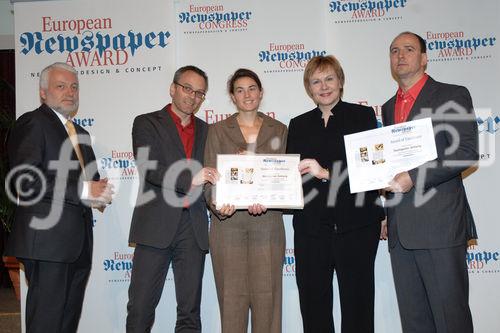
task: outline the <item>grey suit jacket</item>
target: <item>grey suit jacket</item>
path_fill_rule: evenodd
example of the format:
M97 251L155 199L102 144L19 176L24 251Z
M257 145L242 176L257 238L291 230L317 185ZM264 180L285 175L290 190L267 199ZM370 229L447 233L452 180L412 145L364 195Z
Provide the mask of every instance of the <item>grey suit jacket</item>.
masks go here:
M175 235L180 219L185 199L189 200L189 213L197 243L202 250L208 250L208 219L204 197L201 192L202 186L192 189L191 184L192 178L202 167L204 150L207 133L207 124L201 120L195 117L195 135L191 160L187 161L183 146L175 124L165 107L161 110L137 116L134 121L132 133L133 149L140 177L140 188L133 214L129 238L129 242L160 248L165 248L170 245ZM145 159L138 159L138 148L148 148L149 152ZM148 160L158 163L155 168L148 168Z
M468 239L476 237L474 223L460 173L475 164L478 159L478 134L472 102L469 92L465 87L437 82L429 77L416 100L407 121L429 116L432 118L438 157L434 160L408 172L415 186L407 193L394 195L390 192L387 211L389 234L389 247L396 245L396 233L402 245L408 249L431 249L465 245ZM396 95L381 107L384 125L394 125L394 112ZM393 206L390 201L399 202Z

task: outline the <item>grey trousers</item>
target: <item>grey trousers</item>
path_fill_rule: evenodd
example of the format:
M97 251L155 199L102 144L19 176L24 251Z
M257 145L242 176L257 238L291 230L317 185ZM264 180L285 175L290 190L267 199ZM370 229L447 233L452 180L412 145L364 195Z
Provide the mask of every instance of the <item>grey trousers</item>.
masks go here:
M390 251L392 267L403 331L405 333L419 333L423 332L430 333L473 333L473 327L471 314L468 303L469 288L468 273L466 263L466 245L449 248L412 250L404 249L398 239L395 246Z

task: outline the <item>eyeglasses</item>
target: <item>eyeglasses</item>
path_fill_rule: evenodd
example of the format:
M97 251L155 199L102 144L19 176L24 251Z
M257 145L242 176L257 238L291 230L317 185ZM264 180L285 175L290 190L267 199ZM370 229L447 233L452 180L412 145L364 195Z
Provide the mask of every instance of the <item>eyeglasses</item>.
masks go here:
M196 98L203 99L205 98L206 94L204 91L199 90L195 90L188 86L183 85L177 82L172 82L175 84L181 87L185 93L190 95L193 93L194 93Z

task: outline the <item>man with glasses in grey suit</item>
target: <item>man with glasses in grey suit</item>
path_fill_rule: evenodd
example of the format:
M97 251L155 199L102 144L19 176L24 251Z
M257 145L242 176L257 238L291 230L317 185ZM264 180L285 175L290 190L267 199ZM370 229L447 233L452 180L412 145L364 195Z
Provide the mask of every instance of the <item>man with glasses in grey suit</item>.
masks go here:
M132 219L129 242L136 244L129 292L128 311L126 326L126 332L150 332L154 322L155 310L161 296L170 263L173 269L177 303L177 319L175 332L201 332L200 308L202 280L206 253L208 252L208 221L205 200L201 194L203 186L206 182L215 183L218 175L215 169L202 167L204 148L207 134L207 124L194 116L204 99L208 86L207 74L195 66L186 66L177 70L169 90L172 102L159 111L140 115L134 121L132 133L134 155L136 159L140 177L140 188Z

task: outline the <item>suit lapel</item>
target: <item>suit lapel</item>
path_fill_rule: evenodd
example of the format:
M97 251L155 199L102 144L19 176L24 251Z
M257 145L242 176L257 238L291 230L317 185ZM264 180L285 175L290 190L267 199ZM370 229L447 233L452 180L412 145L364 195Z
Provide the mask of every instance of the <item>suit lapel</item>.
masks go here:
M340 134L341 137L346 134L350 134L354 130L353 125L357 122L352 123L349 119L350 114L346 110L346 104L342 100L338 100L340 101L331 109L332 115L328 121L328 125L332 126L333 125L337 129L336 132ZM335 124L335 123L342 124L339 126ZM342 144L344 139L341 139ZM330 125L330 121L332 124Z
M201 149L203 142L204 141L200 140L200 136L202 135L203 129L202 127L203 123L196 117L194 117L194 123L195 121L194 128L194 133L193 150L191 156L191 158L196 159L198 155L198 151ZM200 158L202 161L203 157L203 153L205 152L201 152Z
M58 138L57 139L60 143L60 149L62 146L66 140L69 140L69 136L66 129L65 125L61 121L57 115L48 106L44 105L43 110L52 124L54 131L51 133ZM71 145L72 149L71 158L73 160L78 160L75 149ZM75 124L77 134L80 134L77 127ZM81 144L80 149L82 152ZM85 162L85 157L84 160Z
M84 165L88 165L90 158L88 153L88 149L91 148L91 139L89 135L85 132L83 128L76 124L74 124L76 132L79 137L78 143L80 150L82 153L84 161Z
M92 144L91 136L80 126L75 124L75 128L80 139L79 142L80 151L82 152L82 157L84 161L84 166L88 171L86 174L87 180L99 180L98 173L98 169L97 164L90 164L95 161L95 155L93 151ZM76 159L76 153L74 153Z
M259 131L256 142L256 149L258 149L262 146L269 143L270 139L271 141L276 134L276 133L274 129L274 125L267 116L259 112L258 115L263 118L263 122Z
M40 108L52 125L54 130L51 134L55 135L61 141L61 145L68 137L68 135L65 127L62 123L60 119L58 117L54 112L54 111L44 104L40 107Z
M395 110L396 95L395 94L387 103L387 112L385 113L384 126L387 126L394 125L395 121L394 122Z
M172 118L168 113L167 109L165 108L157 112L158 121L159 121L161 125L160 127L163 131L163 133L168 139L164 140L165 144L168 142L172 143L177 150L180 155L184 158L186 158L185 151L176 126ZM196 125L195 130L196 132Z
M65 126L54 112L54 111L44 104L40 107L52 124L53 128L54 129L52 133L57 139L60 143L59 150L67 139L69 141L69 136ZM86 149L88 148L79 141L79 145L85 167L89 162L89 158ZM79 161L75 150L71 144L72 149L70 159L72 160ZM79 126L75 124L75 129L77 133L83 136L86 133ZM79 172L81 172L81 167L79 162L78 167ZM90 142L87 143L90 144Z
M248 145L246 142L236 119L237 113L236 113L227 118L226 127L226 131L229 138L240 150L244 151L248 150Z
M430 77L428 77L427 81L420 92L408 116L407 121L415 120L415 118L419 116L422 112L422 108L428 107L430 104L429 102L435 90L435 81Z

